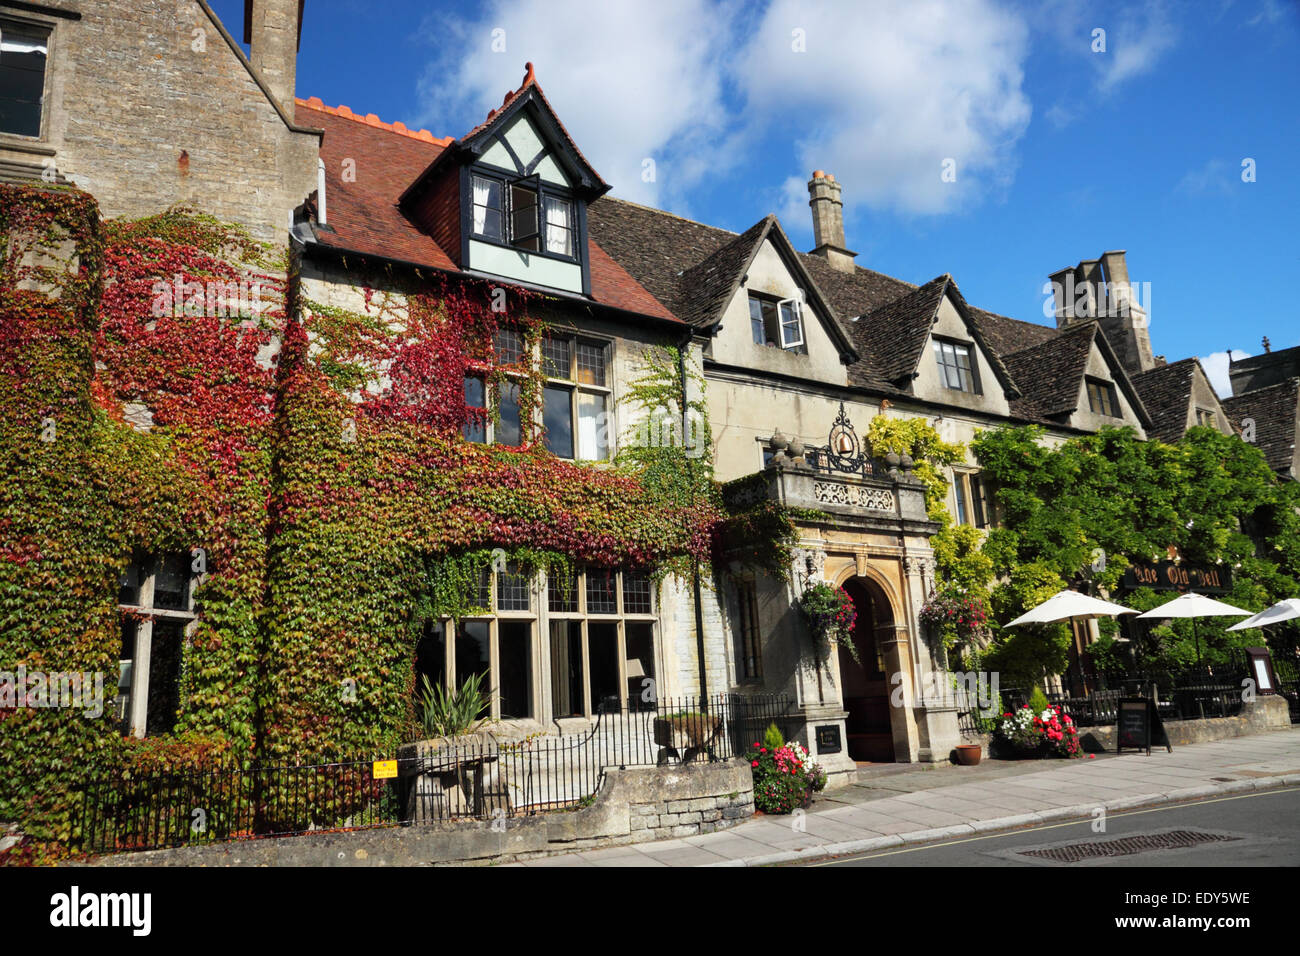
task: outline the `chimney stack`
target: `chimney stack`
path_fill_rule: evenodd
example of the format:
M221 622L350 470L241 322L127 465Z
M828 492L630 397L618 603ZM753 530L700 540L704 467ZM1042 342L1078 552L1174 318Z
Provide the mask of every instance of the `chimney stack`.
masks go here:
M856 254L846 248L841 195L841 186L833 176L817 169L808 184L812 213L815 247L811 253L825 259L833 268L850 273L855 269L854 260Z
M1075 267L1061 270L1051 275L1058 328L1066 328L1084 322L1097 322L1128 373L1137 374L1155 367L1157 363L1151 347L1147 312L1141 298L1135 294L1129 279L1124 250L1104 252L1099 259L1082 261Z
M299 46L301 0L245 0L245 40L250 46L250 63L290 118L295 116L296 58Z

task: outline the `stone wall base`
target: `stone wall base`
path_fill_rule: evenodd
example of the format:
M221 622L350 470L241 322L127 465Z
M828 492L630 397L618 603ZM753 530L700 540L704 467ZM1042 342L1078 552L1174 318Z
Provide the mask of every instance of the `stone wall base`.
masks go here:
M592 805L581 809L490 821L472 821L314 834L116 855L96 861L102 865L191 865L346 866L496 864L581 850L697 835L735 826L754 814L751 768L742 759L719 763L675 765L659 768L609 769Z
M1286 699L1276 695L1258 696L1255 701L1243 705L1241 713L1237 716L1171 721L1163 724L1170 743L1175 747L1289 729L1291 725ZM1114 752L1116 742L1114 726L1080 729L1080 741L1085 752Z

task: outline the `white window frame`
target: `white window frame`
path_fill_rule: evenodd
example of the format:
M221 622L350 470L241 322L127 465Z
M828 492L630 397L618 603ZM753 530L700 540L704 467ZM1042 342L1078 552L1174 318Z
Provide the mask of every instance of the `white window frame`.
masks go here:
M611 462L617 453L616 442L615 400L613 387L614 341L573 331L552 330L548 338L567 341L569 349L569 368L567 377L544 374L544 387L562 388L569 390L570 425L573 442L573 456L563 460L598 462ZM580 428L580 399L583 394L604 396L605 405L606 455L602 458L583 458ZM578 381L577 373L578 349L579 344L599 345L604 351L606 385L599 386ZM541 426L545 427L545 404L543 395L542 407L537 410L542 417ZM542 372L546 372L544 353L539 351ZM544 347L539 343L539 350Z
M118 604L120 615L130 617L135 623L133 655L131 659L119 659L118 695L114 702L115 710L128 735L143 738L148 732L148 697L154 620L170 620L184 623L182 646L178 649L183 669L185 651L189 645L198 619L194 609L194 588L206 580L206 575L188 574L185 589L184 611L154 607L155 586L163 555L137 556L124 570L121 585L126 583L125 577L133 567L141 567L136 604ZM176 552L188 558L190 553Z
M781 347L786 351L806 345L805 339L802 304L798 298L781 299L777 304L777 316ZM793 324L797 337L793 336L786 338L789 327L783 313L788 307L793 319Z

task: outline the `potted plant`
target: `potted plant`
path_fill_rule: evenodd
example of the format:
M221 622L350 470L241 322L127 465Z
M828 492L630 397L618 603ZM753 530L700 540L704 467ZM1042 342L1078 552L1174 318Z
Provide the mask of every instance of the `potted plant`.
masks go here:
M807 750L798 744L785 742L778 728L773 724L768 729L762 743L755 743L746 757L750 762L754 783L754 800L756 809L769 814L787 814L811 804L812 795L825 787L827 778L824 770L812 760Z
M1082 756L1077 730L1071 717L1055 704L1038 711L1026 704L1015 712L1006 712L995 726L994 739L1016 758L1037 758L1053 756L1072 758Z
M702 754L707 755L710 747L721 730L722 724L721 718L710 714L695 712L680 712L655 718L652 724L654 742L664 749L660 753L658 763L664 764L669 756L680 756L681 762L686 764Z

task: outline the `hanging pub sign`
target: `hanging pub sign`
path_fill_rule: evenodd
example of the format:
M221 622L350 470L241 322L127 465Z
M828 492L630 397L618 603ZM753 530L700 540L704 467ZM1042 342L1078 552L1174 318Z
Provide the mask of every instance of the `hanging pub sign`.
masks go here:
M1165 745L1170 753L1172 749L1154 701L1148 698L1119 698L1116 731L1116 753L1122 753L1125 749L1144 750L1149 757L1153 743L1157 746Z
M1132 564L1126 569L1123 580L1123 586L1128 589L1146 588L1156 590L1191 591L1204 594L1224 594L1230 592L1232 583L1230 571L1224 566L1218 565L1202 567L1166 561L1153 564Z

